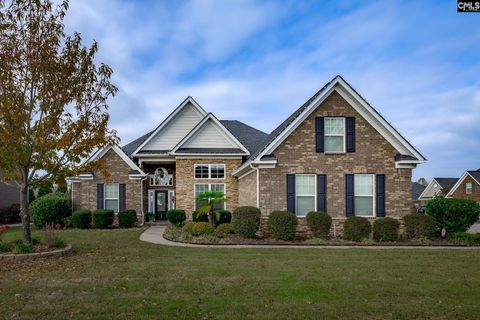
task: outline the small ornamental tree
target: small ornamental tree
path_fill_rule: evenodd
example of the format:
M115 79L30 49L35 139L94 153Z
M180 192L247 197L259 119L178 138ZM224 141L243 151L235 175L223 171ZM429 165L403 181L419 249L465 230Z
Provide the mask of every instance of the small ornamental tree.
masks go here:
M215 209L214 209L216 204L221 204L225 202L225 196L223 192L209 191L201 193L197 196L197 201L205 203L205 204L201 206L197 209L197 213L207 213L209 222L213 226L215 226Z
M12 0L7 2L0 0L0 181L14 186L20 191L21 213L24 243L31 244L30 216L28 209L28 190L48 181L54 181L54 177L61 175L74 175L80 172L100 170L102 163L98 161L89 163L81 168L79 164L96 149L118 142L115 132L107 128L109 118L107 100L117 92L117 88L109 82L113 71L105 64L95 64L95 55L98 49L96 41L89 47L84 47L80 34L66 35L63 21L68 9L68 0L54 6L50 0Z

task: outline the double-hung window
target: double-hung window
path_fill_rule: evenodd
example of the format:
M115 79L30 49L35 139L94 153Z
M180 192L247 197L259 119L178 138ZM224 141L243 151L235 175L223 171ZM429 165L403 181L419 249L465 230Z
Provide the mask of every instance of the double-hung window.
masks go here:
M194 167L194 175L195 179L224 179L225 177L225 164L195 164Z
M472 182L468 182L465 184L466 190L466 194L472 194L473 190L473 186Z
M310 174L299 174L295 176L295 211L297 216L305 216L308 212L312 211L316 211L316 175Z
M374 201L375 199L374 194L375 190L374 179L375 175L371 174L354 174L354 200L355 216L363 216L370 217L374 216Z
M118 212L119 210L119 184L105 184L104 193L104 208L107 209L115 211L113 212Z
M195 209L197 209L203 205L207 204L206 200L199 201L197 198L202 193L211 191L212 192L221 192L225 194L225 184L216 184L198 183L200 184L195 184L194 191L195 205ZM225 208L225 202L221 203L219 203L214 205L214 209L217 210L224 210Z
M345 117L329 117L324 119L324 151L327 153L340 153L345 152Z

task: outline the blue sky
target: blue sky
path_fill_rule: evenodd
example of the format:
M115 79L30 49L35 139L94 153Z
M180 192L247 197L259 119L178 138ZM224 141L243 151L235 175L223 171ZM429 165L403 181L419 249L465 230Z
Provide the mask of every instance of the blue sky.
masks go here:
M461 14L456 12L456 0L438 1L267 1L229 0L171 1L83 0L70 2L70 10L65 22L69 32L79 31L87 44L97 39L100 49L98 60L111 66L114 71L113 81L121 91L110 101L111 127L116 129L124 144L154 128L187 96L191 95L208 111L212 112L220 119L237 119L268 133L335 75L340 74L414 145L430 160L414 170L414 177L459 176L466 169L480 169L480 13Z

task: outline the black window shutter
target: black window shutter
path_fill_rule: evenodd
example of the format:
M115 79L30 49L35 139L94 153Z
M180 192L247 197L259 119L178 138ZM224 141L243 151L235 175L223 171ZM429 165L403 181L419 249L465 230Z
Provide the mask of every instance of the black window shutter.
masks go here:
M316 152L319 153L323 153L324 151L324 118L322 117L316 117L315 120L316 140Z
M379 217L385 217L385 175L383 174L379 174L377 175L376 176L376 216Z
M346 215L347 217L354 216L354 175L352 174L346 174L345 177L345 197Z
M293 174L287 174L287 211L294 213L295 213L295 175Z
M347 117L346 120L346 151L349 152L355 152L356 137L355 132L355 117Z
M327 212L327 192L326 175L324 174L318 174L317 177L317 211L326 212Z
M125 210L126 204L125 206L126 200L126 185L124 184L119 184L119 212L121 212Z
M104 209L104 184L97 184L97 209Z

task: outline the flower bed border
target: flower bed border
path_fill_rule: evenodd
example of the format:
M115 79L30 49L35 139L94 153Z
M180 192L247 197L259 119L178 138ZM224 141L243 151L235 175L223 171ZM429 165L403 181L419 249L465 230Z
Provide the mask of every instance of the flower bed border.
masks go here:
M12 261L17 260L17 261L24 260L32 260L41 258L60 257L69 255L73 253L73 246L69 244L66 247L59 249L51 251L22 254L0 254L0 260L8 260Z

